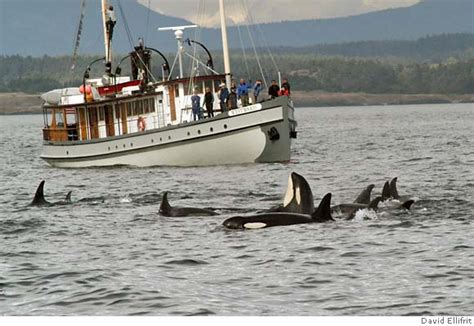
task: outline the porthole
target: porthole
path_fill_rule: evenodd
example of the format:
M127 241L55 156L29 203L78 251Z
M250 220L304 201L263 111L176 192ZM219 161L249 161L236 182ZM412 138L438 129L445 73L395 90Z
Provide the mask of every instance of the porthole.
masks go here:
M133 143L130 143L130 147L133 147Z
M171 136L168 136L168 140L171 140Z
M111 149L109 145L108 150L109 152Z
M69 151L66 151L66 154L69 155Z
M118 149L118 145L116 145L115 148Z
M201 134L201 132L202 131L198 130L198 134Z
M151 143L154 143L154 139L151 139Z
M126 148L126 144L123 144L123 148Z
M160 136L160 141L161 143L162 139Z
M187 132L187 136L190 136L190 132Z
M227 124L224 124L224 129L227 129Z
M211 126L210 131L211 132L213 132L213 128Z

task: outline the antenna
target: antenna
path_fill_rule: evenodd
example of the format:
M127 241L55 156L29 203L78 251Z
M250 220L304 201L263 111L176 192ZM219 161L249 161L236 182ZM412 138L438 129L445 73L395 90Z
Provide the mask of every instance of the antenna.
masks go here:
M183 36L184 32L182 32L186 29L195 28L200 27L197 25L187 25L183 26L165 27L158 28L158 31L168 31L170 30L175 31L175 35L178 45L178 54L179 64L180 74L180 78L183 78L183 65L182 61L183 43Z

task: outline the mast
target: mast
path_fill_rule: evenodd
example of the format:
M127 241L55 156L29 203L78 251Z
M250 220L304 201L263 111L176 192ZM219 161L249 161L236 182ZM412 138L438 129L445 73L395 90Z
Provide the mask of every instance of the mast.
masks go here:
M229 53L228 45L227 30L225 12L224 4L224 0L219 0L220 15L221 23L222 40L223 50L224 64L224 68L226 76L226 85L229 90L230 90L231 86L231 71Z
M112 54L110 45L111 45L110 39L107 30L107 25L106 23L108 18L107 17L107 11L108 7L107 4L107 0L103 0L101 1L102 5L102 10L103 26L104 38L106 65L112 62Z

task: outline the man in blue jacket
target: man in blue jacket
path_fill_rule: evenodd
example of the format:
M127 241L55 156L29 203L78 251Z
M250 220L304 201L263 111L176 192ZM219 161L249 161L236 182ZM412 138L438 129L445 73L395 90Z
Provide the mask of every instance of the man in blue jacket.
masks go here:
M198 94L197 89L196 91L195 89L194 94L191 98L192 104L192 109L193 119L194 121L199 120L200 116L201 105L200 104L201 100L199 95Z
M249 104L248 87L244 79L240 79L240 84L237 90L237 93L238 97L241 101L242 107L248 106Z
M228 111L227 105L226 105L229 95L229 91L225 83L221 83L223 84L220 84L220 89L219 96L221 112L223 113L227 111Z

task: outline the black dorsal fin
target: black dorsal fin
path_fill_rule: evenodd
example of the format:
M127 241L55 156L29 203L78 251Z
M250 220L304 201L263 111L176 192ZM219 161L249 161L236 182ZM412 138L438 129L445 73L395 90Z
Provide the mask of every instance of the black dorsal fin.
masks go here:
M168 200L167 195L168 197L168 193L166 190L163 195L162 200L159 211L160 213L167 214L172 208L169 203Z
M378 196L375 198L369 203L368 208L368 209L377 210L379 202L383 199L382 198L381 196Z
M412 200L407 200L409 201L404 202L401 206L409 210L414 203L416 201Z
M370 184L360 193L354 202L355 203L365 204L369 204L370 202L371 193L374 187L374 185L372 184Z
M65 202L68 203L72 203L71 197L72 191L69 191L66 196L65 198Z
M389 182L387 180L384 184L382 192L382 200L386 200L390 198L391 198Z
M397 176L390 181L390 191L391 197L395 199L399 199L400 197L397 190Z
M44 188L45 180L42 180L37 188L34 198L32 201L30 205L34 205L32 206L39 205L44 205L48 204L44 197Z
M334 220L331 215L331 206L330 208L332 195L333 194L329 193L324 196L315 212L311 215L312 219L316 221L317 222L321 222L332 221Z

